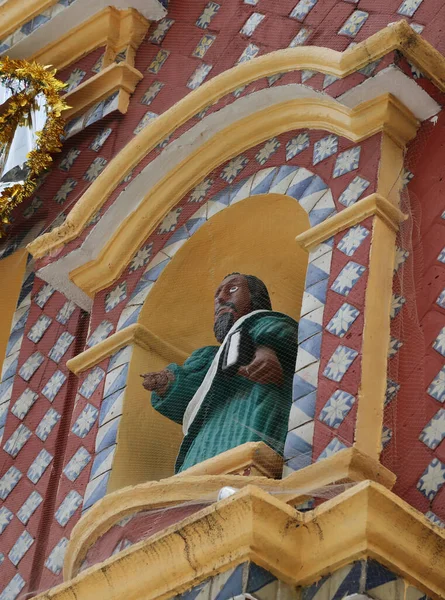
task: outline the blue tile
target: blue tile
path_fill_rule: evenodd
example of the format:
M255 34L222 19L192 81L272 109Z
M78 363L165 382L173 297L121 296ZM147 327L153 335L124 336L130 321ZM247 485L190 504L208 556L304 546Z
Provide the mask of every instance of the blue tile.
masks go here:
M249 566L249 570L246 593L253 593L259 590L277 579L277 578L268 571L257 565L251 562Z
M242 564L237 566L221 590L214 598L214 600L229 600L239 595L243 592L243 576L244 564Z
M366 587L364 591L371 590L381 585L397 580L397 576L392 572L388 569L374 560L368 558L367 562L366 577Z

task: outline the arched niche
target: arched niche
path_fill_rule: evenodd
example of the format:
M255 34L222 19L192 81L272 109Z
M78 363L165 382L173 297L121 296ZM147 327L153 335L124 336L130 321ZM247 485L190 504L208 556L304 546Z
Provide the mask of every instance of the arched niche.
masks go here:
M307 265L307 253L294 242L296 236L310 227L308 215L294 198L279 194L265 194L249 197L212 216L179 249L150 291L139 317L139 322L164 341L188 356L194 349L216 343L213 334L213 298L215 290L226 274L236 271L253 274L264 280L270 291L274 310L283 312L298 320L302 301ZM142 389L139 373L163 368L170 362L153 348L147 349L134 345L129 369L123 414L119 429L117 448L107 492L144 481L161 479L173 475L176 455L182 438L181 427L156 412L151 406L148 393Z

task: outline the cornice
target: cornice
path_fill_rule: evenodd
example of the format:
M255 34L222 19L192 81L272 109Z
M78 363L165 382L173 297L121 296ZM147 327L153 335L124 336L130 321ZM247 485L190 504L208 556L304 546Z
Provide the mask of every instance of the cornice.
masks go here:
M312 46L280 50L252 60L228 70L207 82L189 94L140 132L107 167L93 183L77 203L61 226L38 238L28 246L30 253L37 259L76 238L119 183L124 175L139 163L142 158L164 139L200 111L236 89L262 77L300 69L314 70L342 78L362 68L392 51L398 50L424 72L440 90L445 90L445 59L404 21L387 27L356 46L341 53L329 49Z
M111 61L122 48L129 46L135 49L140 45L151 23L135 9L118 10L112 6L108 6L62 36L55 41L42 48L31 57L42 64L50 64L59 70L77 61L83 56L100 47L104 46L106 55Z
M324 100L317 98L300 98L275 105L238 121L219 132L171 170L160 182L152 187L139 205L121 224L96 258L71 272L70 279L91 298L98 291L107 287L119 277L132 257L143 242L181 198L204 177L220 164L250 147L281 133L302 127L323 129L358 142L380 131L395 130L397 122L397 137L406 141L415 137L417 121L391 94L385 94L353 109L349 109L332 100ZM113 167L122 170L120 161L115 159ZM399 119L393 118L400 108Z
M74 579L38 596L38 600L71 600L75 598L90 600L101 598L162 600L179 594L213 575L250 560L268 570L281 580L297 586L310 584L321 577L358 559L372 557L434 598L445 597L445 577L442 560L445 550L445 534L401 499L378 484L366 481L351 488L312 511L300 513L263 490L250 485L234 495L210 506L80 574ZM131 577L121 575L131 572Z
M309 250L341 231L349 228L361 222L370 216L378 216L391 230L398 232L399 224L407 218L402 212L385 198L377 193L373 193L345 209L316 226L311 228L296 237L296 241L307 250Z
M66 365L74 374L78 375L98 364L107 357L111 356L124 346L129 345L135 345L147 350L155 351L159 355L167 360L182 364L189 355L160 338L141 324L137 323L129 326L113 334L101 342L79 354L68 361Z
M296 472L281 480L275 480L262 477L230 475L197 475L185 472L159 482L150 482L131 487L124 488L106 495L91 508L76 525L72 532L65 560L65 579L75 576L89 549L109 528L128 515L185 502L197 502L201 500L214 501L222 487L229 486L240 489L252 484L259 486L263 489L278 492L281 500L290 505L298 504L310 498L313 491L330 485L360 482L370 479L381 484L390 489L395 484L395 475L376 461L368 457L354 448L347 448L322 461L314 463ZM221 467L221 460L227 459L228 451L220 457L215 457L206 461L211 471Z

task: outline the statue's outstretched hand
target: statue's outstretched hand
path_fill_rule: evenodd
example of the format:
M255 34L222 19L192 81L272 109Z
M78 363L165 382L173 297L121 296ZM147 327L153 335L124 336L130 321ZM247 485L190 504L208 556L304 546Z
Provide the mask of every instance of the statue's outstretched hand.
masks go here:
M154 391L161 396L165 394L171 381L174 381L174 375L171 371L163 370L163 371L151 373L142 374L143 382L142 384L145 389L149 391Z
M272 383L278 385L282 385L283 375L283 370L278 358L274 350L265 346L259 346L256 351L252 361L249 365L240 367L237 373L256 383L268 384Z

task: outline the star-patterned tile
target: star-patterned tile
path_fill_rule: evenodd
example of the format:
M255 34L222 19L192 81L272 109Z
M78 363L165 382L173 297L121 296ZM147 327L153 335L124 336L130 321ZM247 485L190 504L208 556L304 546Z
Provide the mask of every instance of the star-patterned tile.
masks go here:
M12 520L14 516L14 515L9 509L4 506L0 508L0 536Z
M11 410L12 414L21 420L25 417L38 398L38 394L34 392L30 389L26 388L16 401L13 406Z
M98 326L95 330L90 336L86 343L87 347L91 347L101 342L108 337L114 328L113 324L107 320L103 320Z
M341 176L354 170L358 169L359 165L361 146L356 146L341 153L337 156L335 164L333 173L333 177L336 178Z
M69 347L76 337L65 331L59 337L54 345L50 350L48 355L54 362L58 363L67 351Z
M298 33L291 41L289 44L289 48L297 47L303 45L307 41L310 36L312 32L313 31L305 27L302 27Z
M96 157L91 163L86 171L83 176L83 179L87 181L87 182L91 182L95 180L105 168L108 162L105 158L101 157Z
M56 545L52 550L50 554L45 562L45 566L55 575L59 575L62 571L64 558L66 550L68 543L68 538L63 537Z
M319 419L328 425L333 428L338 428L351 409L355 401L355 397L344 391L340 390L336 390L326 403L319 416Z
M80 154L82 152L76 148L71 148L60 163L58 168L64 172L68 172L74 164L74 163Z
M16 573L6 586L0 596L0 600L16 600L19 596L20 592L22 591L26 584L26 583L22 576L18 573Z
M88 399L91 397L101 382L105 375L104 369L96 366L90 371L85 379L82 384L79 390L79 394Z
M194 90L198 88L204 81L211 70L212 70L213 66L209 64L201 63L196 69L191 76L186 84L189 89Z
M251 60L257 56L260 50L259 47L252 43L250 43L244 50L236 62L237 65Z
M397 12L401 15L409 17L412 17L422 2L424 0L404 0L400 6Z
M74 90L82 81L86 77L86 72L76 67L71 73L68 78L65 82L66 86L64 89L64 93L68 93Z
M30 466L27 472L27 478L35 484L39 481L45 471L52 461L53 457L46 449L42 449L37 456L33 462Z
M391 319L395 318L399 313L406 301L405 297L395 294L393 294L392 298L390 315Z
M63 471L66 477L71 481L75 481L83 470L88 464L91 460L91 456L85 448L81 446L75 453L65 467Z
M18 470L15 466L11 466L2 477L0 480L0 499L5 500L23 476L19 469Z
M142 97L140 102L145 105L150 105L157 96L165 84L160 81L154 81L150 86Z
M281 145L277 138L272 138L266 142L264 146L259 150L255 157L256 161L261 165L264 165L269 159L269 158L275 154Z
M429 464L421 476L417 484L417 488L428 500L432 500L445 482L445 464L440 461L435 457Z
M54 197L54 201L58 204L62 204L66 201L69 194L74 190L78 183L75 179L71 178L67 178L57 192Z
M317 460L318 461L322 460L331 456L343 449L348 448L345 444L336 438L334 438L326 447L319 456Z
M363 274L367 268L353 261L349 261L340 272L331 286L331 289L344 296L347 296Z
M164 218L160 225L159 230L160 234L168 233L172 231L176 228L178 222L181 215L182 209L181 207L177 207L169 212Z
M370 15L366 11L355 10L348 18L338 32L338 35L344 35L350 37L355 37L362 27Z
M212 20L220 9L220 5L212 1L208 3L196 22L196 25L202 29L208 28Z
M127 285L125 280L117 285L114 289L107 293L105 297L105 312L109 312L112 310L121 302L127 297Z
M242 155L240 155L235 158L229 161L229 163L223 168L221 172L220 177L230 185L245 167L248 163L248 158Z
M400 388L400 384L399 384L391 379L387 379L387 385L385 393L385 407L393 400Z
M136 135L142 131L148 124L155 120L158 116L158 114L151 111L147 111L137 125L133 132Z
M81 505L83 500L82 496L75 490L71 490L66 496L60 505L55 514L55 518L59 524L64 528L68 522L77 510Z
M440 307L445 309L445 288L440 294L436 301L436 305L437 303Z
M188 202L193 203L198 203L203 201L206 197L209 190L213 184L213 180L209 178L204 180L195 187L191 193Z
M170 55L170 51L163 49L161 49L150 64L147 69L148 72L154 74L158 74L161 69Z
M432 345L433 349L434 349L440 354L445 357L445 327L443 327L440 331L437 337L434 341Z
M350 228L340 241L337 246L339 250L348 256L352 256L362 243L366 239L370 233L368 229L359 224Z
M437 400L442 403L445 401L445 365L439 372L428 387L428 394Z
M304 150L309 147L310 143L309 134L307 133L300 133L295 137L290 140L286 143L286 161L289 161Z
M17 456L23 447L29 439L31 437L32 433L24 424L20 424L15 430L7 441L4 445L4 450L14 458Z
M339 345L334 352L328 362L323 373L324 376L333 381L340 382L358 354L359 353L355 350L345 346Z
M253 34L255 30L265 17L265 15L260 13L254 12L249 17L245 23L240 31L241 34L249 37Z
M34 301L39 307L43 309L45 305L54 293L55 289L49 284L44 284L40 289L35 296Z
M83 438L89 433L96 421L98 416L99 412L95 407L90 404L87 404L77 418L71 429L74 434L79 437Z
M193 52L192 55L198 58L202 59L206 53L215 41L217 36L212 34L205 34L201 39L196 47Z
M129 274L147 265L152 255L152 251L153 243L150 243L140 248L131 261L129 269Z
M160 20L156 25L153 31L149 37L149 41L155 44L161 44L170 28L171 28L175 21L167 17Z
M25 529L21 534L9 552L8 556L13 565L17 567L20 561L24 556L34 542L34 538Z
M434 450L441 442L445 436L445 409L440 409L429 422L422 431L419 438L425 445Z
M315 165L336 153L338 149L338 140L337 136L333 135L329 135L315 142L314 146L313 161L313 165Z
M51 407L45 414L39 423L34 433L43 441L47 441L46 440L55 426L60 420L61 416L55 409Z
M360 311L348 303L344 303L334 315L327 325L326 328L329 332L339 337L344 337L361 312Z
M318 0L300 0L294 8L289 15L292 18L294 18L302 22L308 14L316 4Z
M63 385L67 378L65 374L58 369L50 378L42 390L42 394L51 402L53 401Z
M112 133L112 129L108 127L99 132L90 145L90 149L96 152L100 152L99 151L105 143L108 138L111 134Z
M391 358L396 355L396 354L403 344L403 342L392 336L390 338L388 352L388 357Z
M399 247L396 247L395 257L394 262L394 272L397 272L402 264L404 264L407 259L409 255L409 251Z
M24 503L20 508L17 513L17 517L25 526L31 517L43 501L43 497L36 491L33 491Z
M355 203L369 186L370 182L359 176L356 176L348 185L342 193L338 199L339 203L346 207L347 207Z

